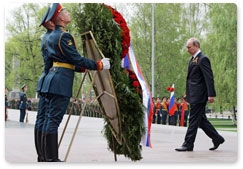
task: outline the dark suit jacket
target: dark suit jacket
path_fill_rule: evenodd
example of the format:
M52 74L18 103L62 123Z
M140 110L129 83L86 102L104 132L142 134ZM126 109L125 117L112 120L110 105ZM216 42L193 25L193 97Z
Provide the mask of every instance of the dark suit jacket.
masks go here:
M192 104L199 103L206 103L208 99L208 96L215 97L216 95L215 89L214 86L214 78L213 73L211 67L210 60L201 52L195 57L194 61L190 60L188 68L187 78L186 87L186 98L189 103L194 103Z

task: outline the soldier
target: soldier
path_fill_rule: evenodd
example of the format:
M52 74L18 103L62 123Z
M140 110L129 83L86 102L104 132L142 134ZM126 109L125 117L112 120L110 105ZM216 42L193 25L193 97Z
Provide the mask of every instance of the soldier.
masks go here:
M157 117L157 124L161 124L161 120L162 116L161 111L161 101L159 97L158 97L156 101L156 103L154 107L155 109L155 113Z
M8 109L7 111L8 107L8 89L9 88L5 87L5 121L7 121L8 117Z
M162 98L162 103L161 101L162 111L161 109L162 113L162 124L166 124L167 121L168 109L167 97L165 96L163 97Z
M184 112L184 125L183 123L184 127L187 127L187 123L189 114L189 105L186 101L184 97L181 104L182 109Z
M44 145L45 157L47 162L58 162L62 161L58 157L58 128L63 118L72 95L72 91L74 75L74 71L86 69L93 70L97 70L110 69L110 62L108 58L103 59L98 61L91 60L83 57L79 54L76 48L76 44L73 36L69 33L65 31L67 24L71 22L70 16L67 10L63 8L61 4L57 3L53 3L50 11L47 17L46 22L50 21L54 22L56 26L50 35L46 43L46 47L48 54L48 59L53 60L53 67L49 71L44 80L41 92L46 93L48 102L48 116L44 130Z
M27 89L27 85L25 84L20 88L22 88L22 92L20 92L20 103L19 107L20 111L20 117L19 122L24 122L24 120L26 113L26 109L28 108L27 101L26 93Z
M39 97L38 108L35 125L34 132L35 145L38 157L37 156L37 161L39 162L43 162L45 161L44 156L44 148L43 150L44 144L43 146L44 140L43 142L44 137L43 132L42 130L44 125L45 117L47 115L46 111L47 109L46 107L48 103L46 101L46 97L45 99L46 94L41 92L42 85L45 77L52 65L53 64L51 60L48 60L46 48L46 44L45 44L50 34L55 27L54 23L51 21L46 22L46 19L50 10L50 7L48 7L43 17L39 26L41 26L45 27L47 31L46 32L42 39L41 46L41 52L43 57L44 65L44 70L38 81L37 86L37 90Z

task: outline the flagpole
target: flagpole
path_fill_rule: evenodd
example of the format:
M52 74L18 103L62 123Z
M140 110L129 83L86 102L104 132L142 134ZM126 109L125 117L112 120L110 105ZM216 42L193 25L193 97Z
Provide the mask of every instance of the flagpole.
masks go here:
M152 3L152 97L154 97L154 3Z

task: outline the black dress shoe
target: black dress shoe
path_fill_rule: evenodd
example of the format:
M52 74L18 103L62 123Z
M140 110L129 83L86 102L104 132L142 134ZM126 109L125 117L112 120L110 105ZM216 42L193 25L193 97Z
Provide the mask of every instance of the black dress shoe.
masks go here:
M210 150L216 150L219 146L220 144L225 143L223 142L225 141L223 137L220 141L216 142L213 141L214 145L215 146L209 149Z
M193 151L193 148L189 148L185 146L183 146L179 148L174 149L177 151Z

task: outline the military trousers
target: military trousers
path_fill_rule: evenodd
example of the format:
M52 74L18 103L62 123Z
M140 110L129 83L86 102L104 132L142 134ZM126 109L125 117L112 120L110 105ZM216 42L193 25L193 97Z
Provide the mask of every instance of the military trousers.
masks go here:
M20 117L19 122L24 122L25 117L26 113L26 109L20 109Z
M63 95L48 94L47 99L47 112L46 117L44 122L43 131L45 133L49 133L54 134L58 132L58 128L61 122L66 111L68 105L70 101L70 97L62 96Z
M37 117L36 115L35 129L38 131L42 131L44 124L45 118L47 115L47 111L48 101L46 97L44 97L46 96L42 94L39 99L38 106Z

